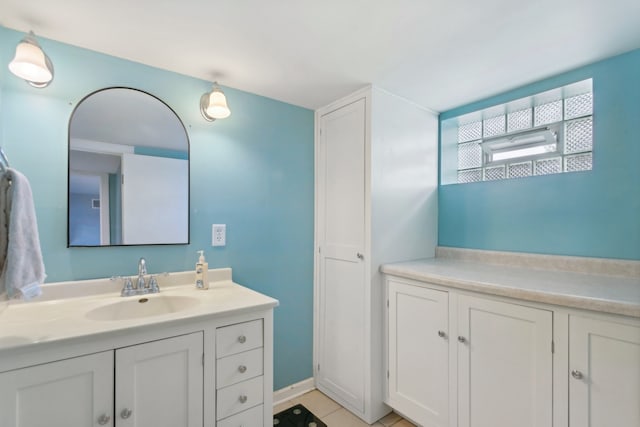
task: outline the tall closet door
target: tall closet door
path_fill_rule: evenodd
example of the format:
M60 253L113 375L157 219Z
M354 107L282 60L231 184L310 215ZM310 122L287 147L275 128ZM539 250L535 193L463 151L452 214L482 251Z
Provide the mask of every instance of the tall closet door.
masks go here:
M321 389L339 398L347 404L360 411L364 411L365 341L365 229L365 98L323 115L320 120L320 137L318 182L319 278L319 305L317 386Z

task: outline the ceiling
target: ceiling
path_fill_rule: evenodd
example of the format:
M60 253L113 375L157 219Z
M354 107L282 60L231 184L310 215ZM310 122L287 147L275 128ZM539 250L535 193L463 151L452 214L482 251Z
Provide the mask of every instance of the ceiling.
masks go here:
M325 105L369 83L373 84L436 111L442 111L640 47L640 1L636 0L369 0L108 0L0 0L0 25L21 31L34 30L37 35L199 78L312 109Z

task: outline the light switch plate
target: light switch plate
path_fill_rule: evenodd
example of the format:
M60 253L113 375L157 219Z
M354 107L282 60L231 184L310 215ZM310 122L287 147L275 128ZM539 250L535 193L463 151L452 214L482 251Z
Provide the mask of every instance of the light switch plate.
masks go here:
M212 224L212 246L226 246L226 224Z

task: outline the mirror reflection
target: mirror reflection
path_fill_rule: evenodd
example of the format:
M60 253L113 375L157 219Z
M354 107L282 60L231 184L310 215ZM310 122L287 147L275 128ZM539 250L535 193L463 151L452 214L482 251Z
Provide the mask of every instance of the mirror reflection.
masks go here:
M172 109L159 99L143 91L127 88L109 88L92 93L80 102L71 116L69 132L68 221L68 246L99 246L155 244L187 244L189 237L189 141L184 125Z

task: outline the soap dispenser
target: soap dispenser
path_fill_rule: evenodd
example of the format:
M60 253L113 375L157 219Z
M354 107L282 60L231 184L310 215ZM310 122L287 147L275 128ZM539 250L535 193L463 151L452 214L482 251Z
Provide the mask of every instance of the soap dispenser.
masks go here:
M208 264L205 259L203 250L199 250L200 255L195 267L195 282L197 289L205 290L209 289L209 283L207 275L208 271Z

